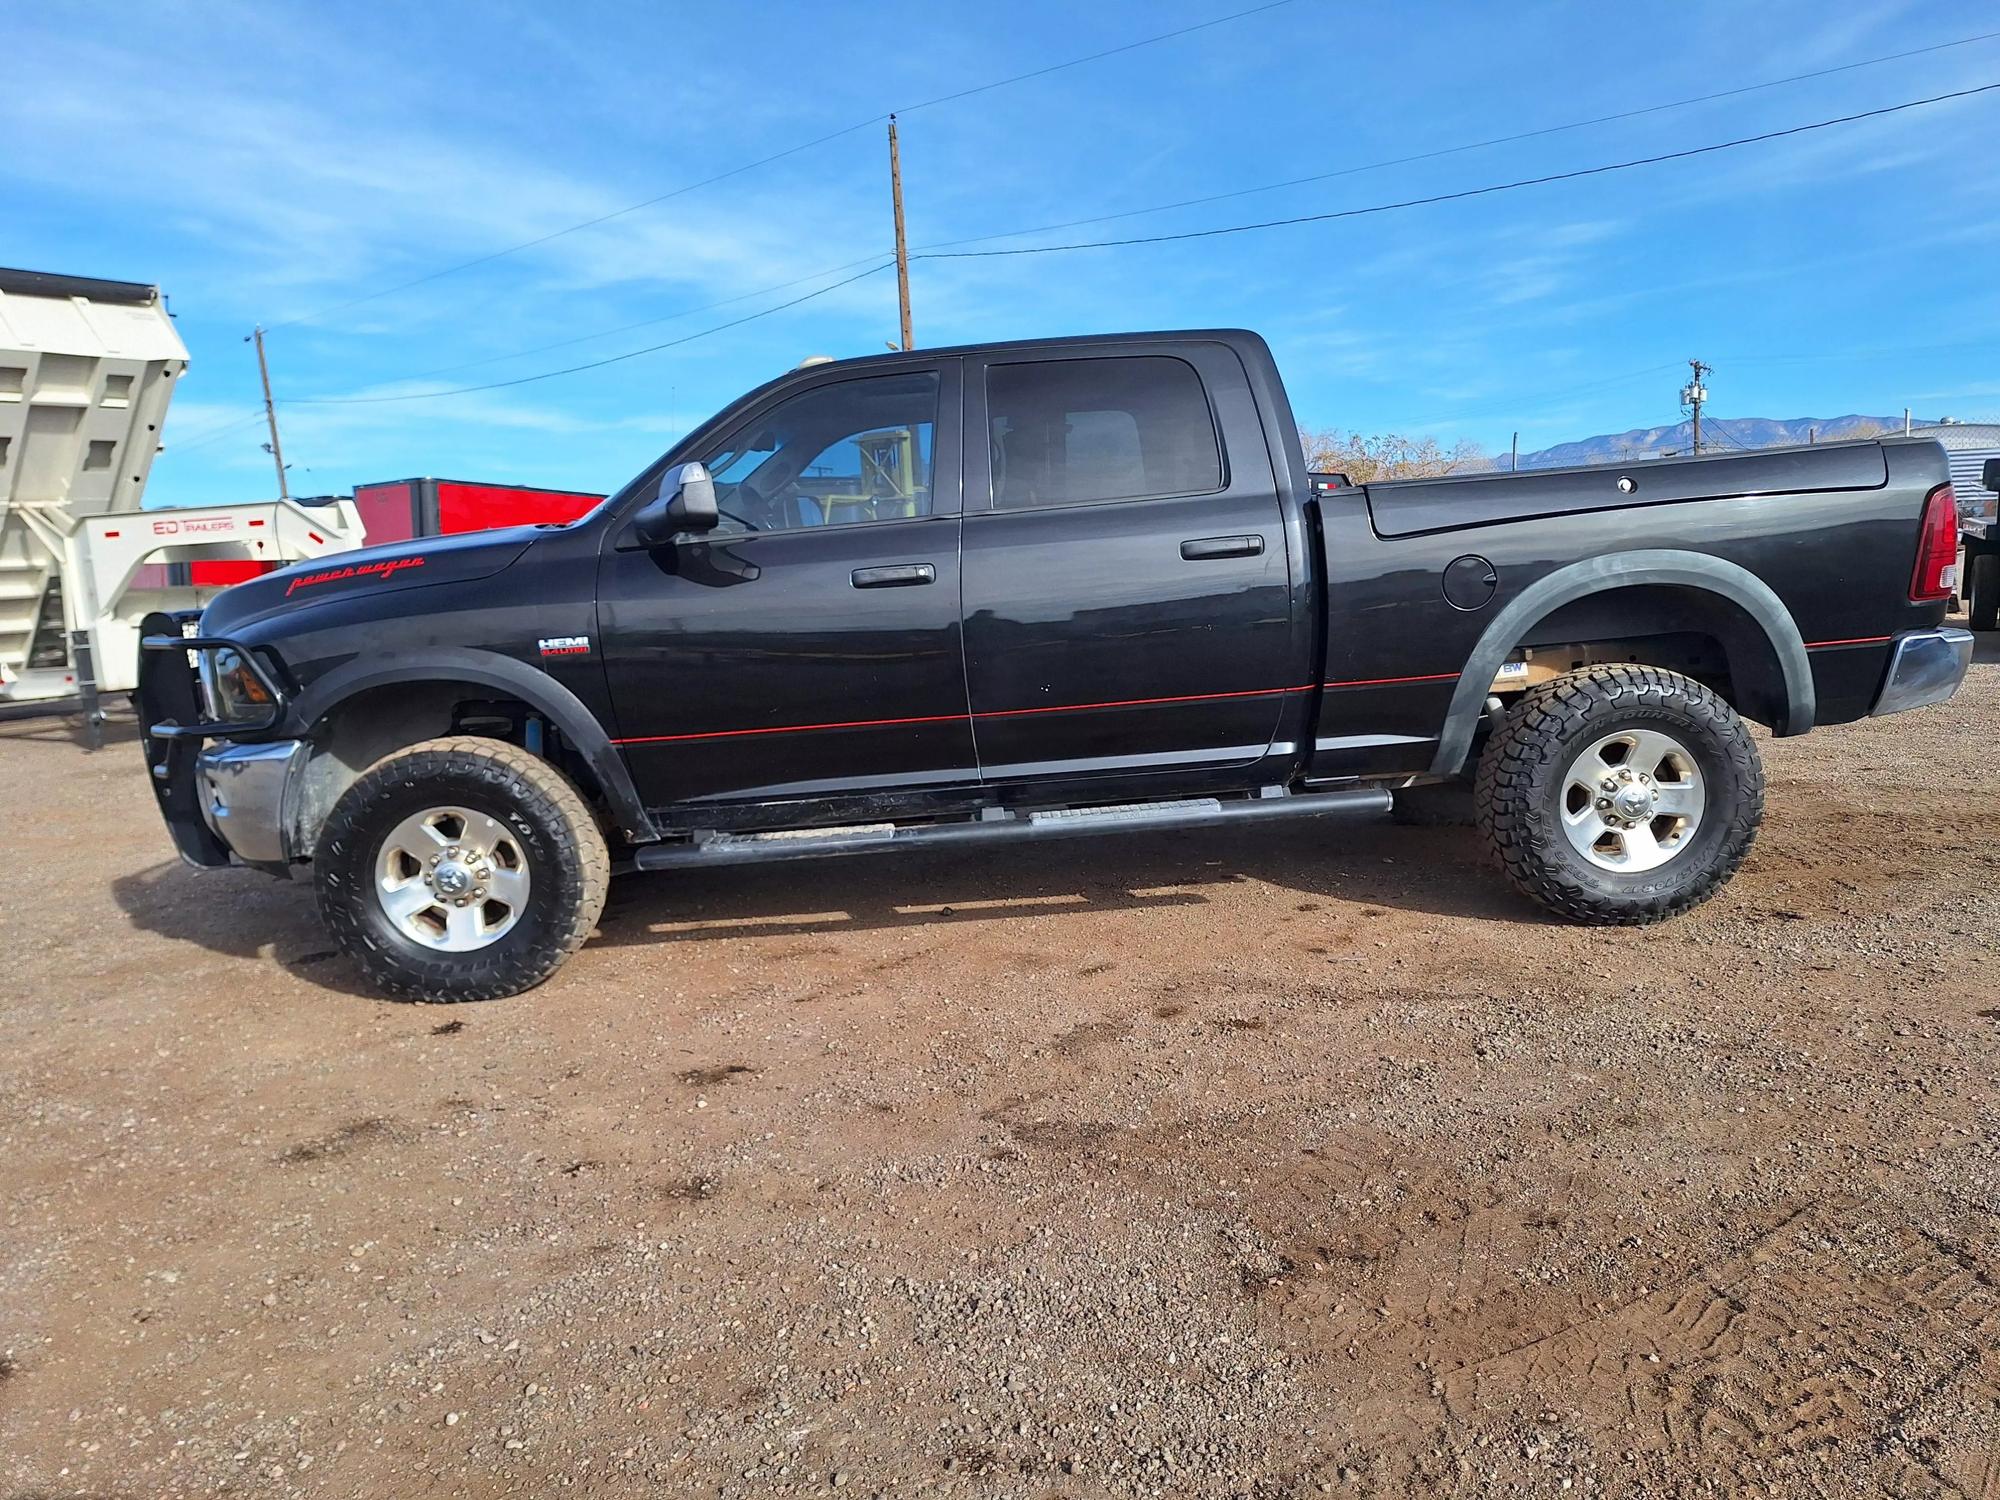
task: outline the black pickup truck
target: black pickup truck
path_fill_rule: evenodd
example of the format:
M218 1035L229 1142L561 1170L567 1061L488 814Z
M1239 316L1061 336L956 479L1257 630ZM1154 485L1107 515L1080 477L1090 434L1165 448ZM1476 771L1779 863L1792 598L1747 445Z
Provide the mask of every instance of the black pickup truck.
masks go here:
M1470 778L1476 818L1508 878L1557 915L1630 925L1677 915L1715 892L1745 857L1762 814L1762 770L1746 717L1781 735L1943 701L1965 674L1971 637L1941 626L1954 579L1957 519L1941 448L1901 439L1604 467L1355 486L1308 472L1283 384L1264 340L1246 331L1206 331L1053 340L898 353L800 368L741 398L575 523L423 540L298 565L228 590L197 619L156 614L146 626L140 692L152 781L177 846L190 863L311 871L326 925L383 991L428 1000L491 998L534 986L586 940L614 869L652 869L1388 811L1395 796Z

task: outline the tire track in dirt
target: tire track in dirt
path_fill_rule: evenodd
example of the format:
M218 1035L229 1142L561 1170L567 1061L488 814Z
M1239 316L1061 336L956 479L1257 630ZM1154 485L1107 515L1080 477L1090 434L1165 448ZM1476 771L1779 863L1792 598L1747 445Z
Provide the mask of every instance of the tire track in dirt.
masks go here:
M1667 1460L1675 1472L1741 1476L1757 1465L1857 1442L1904 1459L1909 1445L1892 1442L1909 1401L1900 1392L1937 1378L1960 1380L2000 1338L2000 1295L1988 1278L1911 1227L1893 1230L1885 1246L1847 1245L1858 1204L1815 1204L1788 1215L1741 1255L1610 1313L1556 1329L1453 1371L1443 1380L1447 1408L1458 1422L1529 1416L1551 1408L1575 1414L1624 1413L1629 1423L1628 1446Z

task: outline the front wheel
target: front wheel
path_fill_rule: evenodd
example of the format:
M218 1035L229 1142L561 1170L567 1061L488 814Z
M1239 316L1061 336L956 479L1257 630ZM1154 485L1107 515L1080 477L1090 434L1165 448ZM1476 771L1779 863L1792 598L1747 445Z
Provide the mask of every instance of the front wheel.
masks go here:
M609 882L609 856L601 830L576 788L549 763L501 741L464 737L430 741L396 752L369 769L337 801L315 849L313 864L320 912L331 934L381 991L394 996L425 1001L482 1000L513 995L542 982L585 940L601 912Z
M1753 740L1732 708L1707 687L1677 673L1640 665L1612 665L1573 673L1529 692L1489 741L1480 762L1475 791L1479 825L1508 878L1527 895L1556 914L1595 925L1641 925L1676 916L1705 900L1727 882L1750 850L1763 812L1763 772Z

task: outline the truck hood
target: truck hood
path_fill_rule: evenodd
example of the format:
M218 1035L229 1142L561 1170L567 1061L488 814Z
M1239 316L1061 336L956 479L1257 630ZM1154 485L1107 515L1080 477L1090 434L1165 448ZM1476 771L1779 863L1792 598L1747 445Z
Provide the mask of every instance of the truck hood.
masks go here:
M419 539L344 552L294 564L227 589L208 604L201 621L204 634L227 634L255 622L336 598L476 580L498 573L516 562L538 535L535 527L520 527Z

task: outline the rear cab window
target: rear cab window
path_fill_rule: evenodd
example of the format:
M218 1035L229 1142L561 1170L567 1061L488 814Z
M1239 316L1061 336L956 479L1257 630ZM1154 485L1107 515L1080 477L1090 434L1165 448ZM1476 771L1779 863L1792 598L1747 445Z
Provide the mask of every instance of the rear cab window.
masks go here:
M993 506L1002 511L1211 493L1224 487L1223 455L1209 399L1194 365L1172 355L1147 355L993 364L985 374Z

